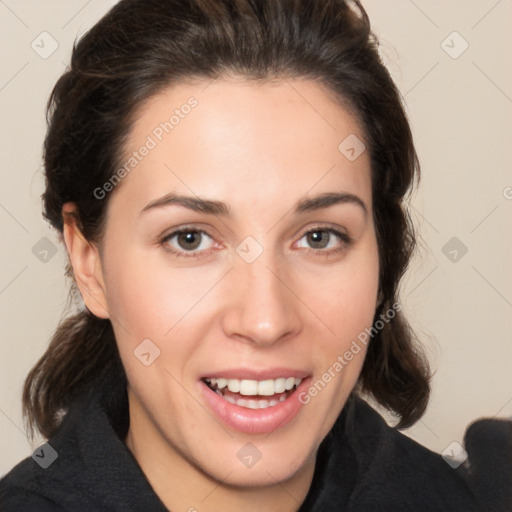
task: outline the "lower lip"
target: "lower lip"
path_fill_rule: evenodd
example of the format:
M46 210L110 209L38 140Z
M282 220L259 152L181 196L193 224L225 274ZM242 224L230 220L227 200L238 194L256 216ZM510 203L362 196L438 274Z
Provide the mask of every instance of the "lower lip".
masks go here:
M298 398L300 392L308 387L309 378L303 380L301 383L287 399L273 406L262 409L251 409L243 407L230 403L213 391L202 381L200 381L201 391L210 408L218 418L231 428L240 432L255 434L270 433L279 428L283 427L292 421L298 413L303 405Z

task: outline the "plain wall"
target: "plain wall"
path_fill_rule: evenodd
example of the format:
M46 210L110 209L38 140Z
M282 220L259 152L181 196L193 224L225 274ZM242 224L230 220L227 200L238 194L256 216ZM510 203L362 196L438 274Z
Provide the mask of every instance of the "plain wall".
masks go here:
M512 4L509 0L434 0L362 0L381 44L381 53L404 97L422 167L422 180L412 202L412 212L420 237L421 249L404 280L401 301L436 370L432 398L426 415L406 433L434 451L442 452L452 441L462 442L464 430L471 421L482 416L512 416L512 136L512 34L510 27ZM41 197L44 181L41 171L41 148L45 132L45 105L53 85L68 64L73 43L116 2L103 0L6 0L0 3L0 106L1 110L0 219L2 242L0 273L0 312L1 318L0 475L5 474L14 464L30 454L41 439L30 445L25 436L21 414L21 389L26 374L42 354L60 318L67 294L67 283L64 277L65 251L58 238L41 217ZM59 47L48 56L54 44ZM47 261L41 260L45 248Z

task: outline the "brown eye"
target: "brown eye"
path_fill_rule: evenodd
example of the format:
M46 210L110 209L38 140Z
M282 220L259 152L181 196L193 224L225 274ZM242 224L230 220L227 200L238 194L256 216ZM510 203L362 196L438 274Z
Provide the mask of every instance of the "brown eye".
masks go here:
M177 242L182 249L187 250L194 250L198 248L201 243L202 233L195 231L189 231L187 232L182 232L177 235Z
M169 251L173 252L178 255L197 255L212 248L214 244L214 240L206 232L195 229L183 229L174 232L165 237L162 241L162 244L167 247Z
M307 232L301 237L297 244L298 248L310 249L326 254L335 252L343 249L351 244L352 240L347 234L336 231L338 230L323 228L318 228Z
M325 230L319 230L310 232L306 235L307 241L311 248L318 249L322 249L327 247L332 236L332 234Z

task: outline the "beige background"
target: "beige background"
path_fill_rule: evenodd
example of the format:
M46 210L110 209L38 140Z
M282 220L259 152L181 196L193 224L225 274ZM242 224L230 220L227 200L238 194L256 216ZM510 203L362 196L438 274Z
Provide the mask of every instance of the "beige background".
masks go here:
M427 349L436 372L432 399L426 416L406 433L431 449L441 453L452 441L461 442L466 424L481 416L512 416L512 169L512 59L512 0L363 0L381 44L381 52L405 98L424 174L418 192L413 199L413 215L422 238L421 257L415 260L404 284L402 299L413 325ZM0 106L1 110L0 219L2 242L0 273L0 311L1 317L0 476L32 451L23 430L20 400L23 378L42 353L60 318L67 292L64 276L65 253L56 236L42 220L40 198L43 188L41 169L41 147L45 130L44 107L54 82L66 67L74 39L92 25L115 2L103 0L0 0ZM32 251L44 236L58 246L58 252L43 263ZM59 47L44 59L30 45L39 44L38 52L51 51L52 40L41 32L48 32ZM454 237L468 248L466 255L447 242ZM451 261L455 248L459 261Z

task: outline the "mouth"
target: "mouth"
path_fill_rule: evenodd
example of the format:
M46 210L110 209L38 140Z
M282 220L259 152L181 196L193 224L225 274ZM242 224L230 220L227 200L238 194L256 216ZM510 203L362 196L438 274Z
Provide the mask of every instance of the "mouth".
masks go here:
M276 369L260 372L259 376L254 371L243 369L227 371L220 375L208 375L199 379L199 390L208 408L218 420L236 431L252 434L262 434L285 428L300 412L304 405L298 398L309 386L312 376L308 372Z
M273 407L286 400L300 386L302 379L298 377L282 377L275 379L255 380L216 378L206 378L201 380L215 393L231 404L250 409L265 409Z

